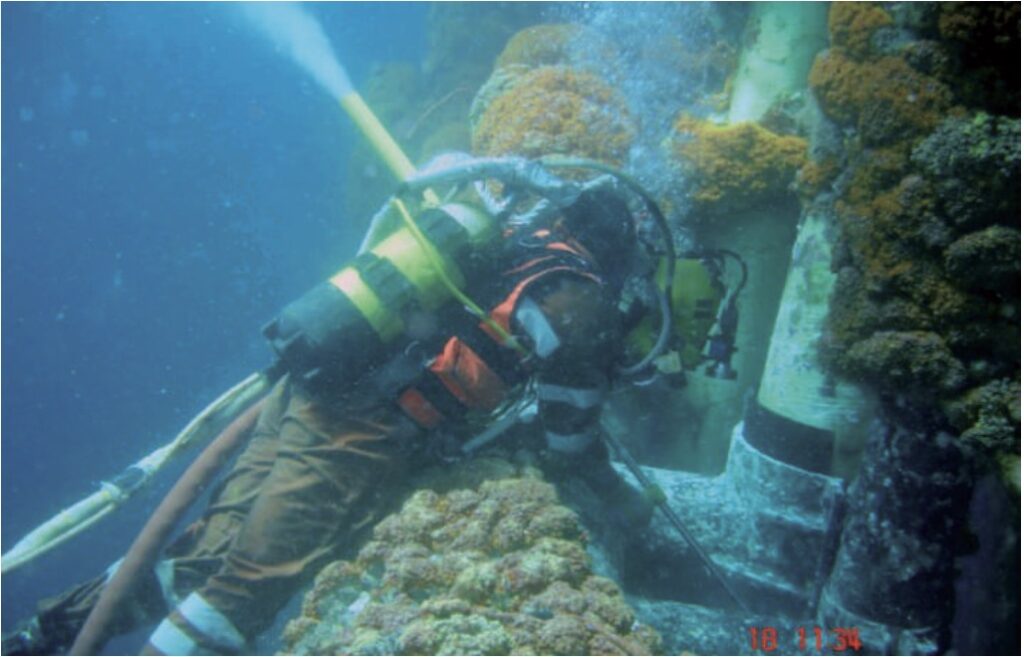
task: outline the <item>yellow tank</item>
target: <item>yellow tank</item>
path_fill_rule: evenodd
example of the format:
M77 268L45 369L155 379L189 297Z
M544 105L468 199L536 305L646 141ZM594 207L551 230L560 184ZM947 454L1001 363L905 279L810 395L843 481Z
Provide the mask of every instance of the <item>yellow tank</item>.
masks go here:
M664 373L669 374L696 368L704 358L702 354L708 333L714 324L716 312L725 293L724 286L699 258L678 258L676 262L672 285L672 334L666 352L655 361L657 368ZM654 345L657 335L659 319L648 314L630 333L627 339L628 348L633 355L647 353ZM662 261L656 274L657 283L661 288L665 283L666 262Z

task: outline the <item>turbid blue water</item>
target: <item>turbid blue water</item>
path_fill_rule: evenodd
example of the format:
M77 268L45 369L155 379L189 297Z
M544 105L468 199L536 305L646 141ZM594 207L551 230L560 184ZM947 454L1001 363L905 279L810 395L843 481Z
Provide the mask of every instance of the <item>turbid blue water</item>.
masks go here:
M271 360L259 329L283 304L332 271L355 250L359 229L341 214L343 163L357 136L331 96L272 47L232 7L190 4L3 4L2 399L2 526L4 551L29 530L172 436L217 393ZM155 489L99 528L3 579L3 628L30 612L36 600L97 572L124 552L147 513L173 479L169 472ZM358 85L376 60L419 60L423 51L424 4L312 6Z

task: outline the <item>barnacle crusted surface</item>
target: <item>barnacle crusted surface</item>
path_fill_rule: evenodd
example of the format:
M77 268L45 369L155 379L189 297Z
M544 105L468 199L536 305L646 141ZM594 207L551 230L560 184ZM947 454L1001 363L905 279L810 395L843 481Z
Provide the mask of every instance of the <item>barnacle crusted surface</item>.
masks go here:
M335 562L324 569L303 602L302 615L288 624L283 637L283 652L291 654L652 654L659 650L660 639L654 630L637 622L614 582L592 574L582 530L574 513L558 503L554 487L536 477L519 477L485 481L475 490L462 488L443 493L423 489L413 495L399 512L383 520L355 560Z
M572 155L592 158L616 165L623 165L635 132L625 102L615 90L596 76L564 66L542 66L518 76L513 85L490 102L475 125L472 140L474 152L481 155L517 155L532 157L550 154Z
M719 126L684 114L678 118L668 143L676 164L691 187L690 198L695 205L700 218L745 210L757 204L776 200L787 193L805 159L806 141L800 137L780 135L753 123Z
M1019 426L1000 399L1019 381L1020 253L1020 122L1017 116L1001 116L1005 103L992 103L989 94L977 92L977 80L991 78L984 58L1019 40L1019 8L986 3L952 12L949 5L927 6L909 24L907 6L866 3L835 3L830 10L831 48L818 57L808 80L825 114L848 132L842 171L835 177L838 196L834 206L840 234L833 266L838 276L823 346L824 359L839 373L867 383L914 414L944 421L960 432L964 443L992 455L1019 454ZM982 57L963 48L964 34L988 34Z

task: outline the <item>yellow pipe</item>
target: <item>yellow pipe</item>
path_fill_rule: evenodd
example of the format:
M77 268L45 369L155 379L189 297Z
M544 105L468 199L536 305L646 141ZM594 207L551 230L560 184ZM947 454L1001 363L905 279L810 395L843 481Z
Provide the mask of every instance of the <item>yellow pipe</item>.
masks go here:
M399 181L403 181L415 172L414 166L362 98L355 90L340 98L340 104ZM503 339L506 345L525 355L529 353L516 339L499 325L461 290L457 284L451 279L441 257L423 234L401 200L394 198L391 204L398 209L401 217L411 233L419 243L439 276L452 295L464 304L469 311L475 315ZM428 204L436 206L440 204L440 200L432 190L428 189L424 191L424 197Z
M353 91L340 98L340 104L395 176L401 182L415 172L415 167L376 116L367 105L358 92ZM426 190L423 195L430 205L439 205L440 200L432 190Z

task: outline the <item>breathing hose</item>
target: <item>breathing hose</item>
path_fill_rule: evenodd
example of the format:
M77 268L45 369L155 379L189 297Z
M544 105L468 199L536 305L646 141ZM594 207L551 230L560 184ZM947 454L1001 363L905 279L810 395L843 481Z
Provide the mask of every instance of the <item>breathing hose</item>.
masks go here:
M671 298L676 262L676 251L670 226L656 201L636 179L617 168L595 160L561 156L546 156L534 161L518 157L499 157L469 158L447 167L417 173L407 176L399 188L398 193L425 189L432 185L457 183L488 178L494 178L514 187L523 187L549 201L558 207L566 207L574 203L583 190L579 185L571 184L552 174L548 169L587 169L603 172L620 181L643 201L644 205L654 218L663 236L666 262L666 283L658 295L658 304L661 321L658 337L650 351L637 363L619 368L620 375L631 377L643 372L665 351L671 336L672 322Z
M106 583L100 596L75 640L70 655L97 655L111 635L110 627L144 573L152 570L165 543L183 516L216 476L224 464L245 441L254 425L265 402L265 398L254 403L232 421L189 467L150 517L111 579Z

